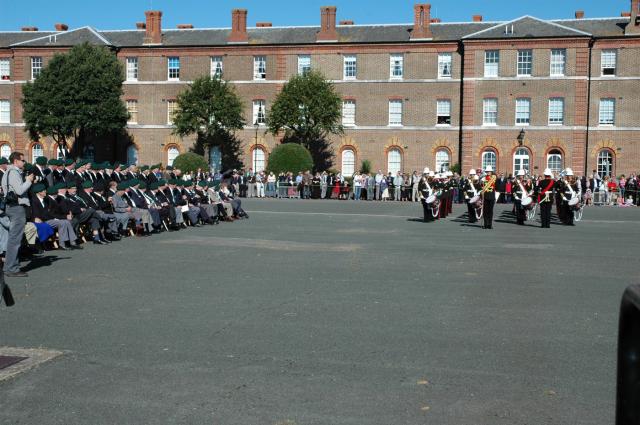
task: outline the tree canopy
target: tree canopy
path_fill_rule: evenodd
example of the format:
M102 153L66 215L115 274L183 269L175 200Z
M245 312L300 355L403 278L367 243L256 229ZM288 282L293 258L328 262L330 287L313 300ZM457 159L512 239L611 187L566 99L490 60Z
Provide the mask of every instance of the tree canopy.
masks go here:
M335 91L334 86L317 71L311 71L304 74L294 76L286 83L273 104L268 115L268 127L270 132L275 135L284 133L284 142L290 142L299 143L308 148L313 157L316 170L325 170L331 166L333 154L327 140L330 134L343 134L343 128L341 124L342 110L342 100L340 95Z
M108 48L93 46L86 43L73 47L68 53L56 54L33 82L27 82L23 89L24 96L22 102L26 128L33 140L49 136L62 148L67 148L69 139L73 138L81 146L87 134L100 136L122 132L127 124L128 112L121 98L124 75L123 67L112 52Z
M196 145L194 151L198 153L204 153L204 146L217 146L221 149L223 169L242 168L242 162L240 158L240 143L236 138L234 132L243 128L245 124L242 101L229 83L217 77L206 76L196 79L185 91L178 95L176 112L173 118L173 123L175 127L174 134L184 137L193 134L197 135Z
M303 172L311 169L313 165L313 161L310 152L300 144L289 143L279 145L275 148L273 150L269 156L267 169L271 172L277 174L281 172L290 172L294 173Z
M190 152L186 152L177 156L173 163L173 167L179 169L183 172L188 173L197 171L198 169L207 170L208 168L208 163L204 157L195 153Z

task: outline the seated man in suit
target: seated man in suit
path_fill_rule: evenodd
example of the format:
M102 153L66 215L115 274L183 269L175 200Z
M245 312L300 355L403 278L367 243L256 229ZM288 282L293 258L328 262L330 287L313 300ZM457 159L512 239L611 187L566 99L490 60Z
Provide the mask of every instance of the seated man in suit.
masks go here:
M147 224L145 230L149 233L157 233L161 225L161 219L158 211L150 206L143 193L141 192L140 187L144 186L146 190L146 183L136 178L136 179L129 180L129 190L126 194L133 203L133 206L137 209L147 213L151 218L153 231Z
M234 212L234 216L240 218L240 217L249 218L248 214L242 209L240 200L233 197L228 188L226 183L222 182L220 186L219 195L223 202L227 202L231 203Z
M106 237L102 236L101 239L108 244L114 238L113 235L117 235L118 231L118 224L115 215L111 212L103 210L104 204L105 203L99 202L97 198L93 196L94 185L91 181L87 180L82 183L82 187L78 194L79 198L90 208L94 209L100 221L101 227L101 233L105 227L106 229Z
M182 214L179 209L174 206L169 198L165 192L168 188L166 180L160 179L157 183L157 188L155 188L155 184L150 190L150 191L154 196L160 206L167 209L171 223L170 230L179 230L184 221Z
M56 198L62 184L55 185L45 189L43 185L36 184L33 188L33 195L31 200L32 218L36 223L48 223L52 228L57 229L60 243L59 248L63 250L67 250L66 243L69 242L71 249L82 249L76 244L77 237L71 222L72 217L71 213L65 213L63 209L57 203Z
M67 193L64 205L68 212L72 212L73 216L72 223L77 235L80 224L89 224L92 230L93 243L102 245L106 244L100 233L100 219L95 210L87 205L77 194L77 185L74 183L67 183Z

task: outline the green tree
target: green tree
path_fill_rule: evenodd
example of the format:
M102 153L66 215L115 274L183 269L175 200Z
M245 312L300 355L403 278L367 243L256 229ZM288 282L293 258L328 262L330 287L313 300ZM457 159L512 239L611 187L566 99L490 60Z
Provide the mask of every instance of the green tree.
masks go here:
M310 151L314 161L314 170L323 171L331 167L333 160L333 153L328 140L329 135L343 134L343 128L341 124L341 116L342 100L332 84L325 79L323 75L316 71L312 71L301 75L296 75L287 82L277 97L268 115L268 129L274 135L284 133L283 142L288 143L300 143Z
M246 123L243 117L243 103L231 85L222 79L215 77L206 76L197 79L183 92L178 96L177 107L173 120L175 127L174 134L184 137L189 135L196 134L196 142L194 152L203 154L206 147L219 146L222 156L222 169L242 168L240 144L235 135L235 131L242 129Z
M74 150L80 153L88 136L97 137L110 136L124 131L128 118L128 113L121 97L123 93L124 69L114 54L106 48L85 44L73 47L67 54L56 54L33 82L27 82L24 87L22 103L26 128L33 140L49 136L62 148L67 148L69 140L74 139Z
M174 168L179 169L183 172L186 173L197 171L199 168L206 171L208 167L208 163L204 157L195 153L191 152L187 152L179 155L174 159L173 166Z
M303 171L303 172L311 169L313 165L313 161L310 152L304 147L298 144L289 143L279 145L275 148L273 150L269 156L267 169L275 174L282 172L288 172L297 173Z

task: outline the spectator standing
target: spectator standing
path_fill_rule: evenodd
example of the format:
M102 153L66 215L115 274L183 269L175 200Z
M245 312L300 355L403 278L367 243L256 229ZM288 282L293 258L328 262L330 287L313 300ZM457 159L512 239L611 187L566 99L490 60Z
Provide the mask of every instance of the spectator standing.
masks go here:
M4 269L4 275L10 277L28 277L27 273L20 270L19 266L18 253L23 237L26 220L26 209L30 206L29 195L29 189L34 179L33 173L25 178L23 171L25 161L22 153L18 152L13 152L9 158L9 165L5 173L2 178L1 186L7 200L5 212L10 221Z
M401 200L402 196L401 197L402 188L404 181L402 174L398 171L395 178L393 182L394 186L394 200L399 201Z
M380 186L382 181L384 177L381 170L378 170L378 172L375 177L375 199L380 201L381 197L381 188Z

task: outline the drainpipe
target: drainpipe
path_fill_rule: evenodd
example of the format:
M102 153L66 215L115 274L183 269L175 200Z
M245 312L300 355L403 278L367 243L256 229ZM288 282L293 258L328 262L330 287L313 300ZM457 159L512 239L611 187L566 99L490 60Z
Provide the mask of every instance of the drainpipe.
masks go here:
M458 163L460 167L460 174L461 178L464 174L463 165L463 120L464 116L463 112L464 96L464 88L465 66L465 51L463 42L461 41L458 45L458 52L461 58L460 82L459 95L459 136L458 159Z
M589 40L589 49L588 72L588 80L587 103L587 113L585 147L585 155L584 174L586 178L588 175L588 157L590 130L590 121L591 99L592 68L592 60L593 46L595 41L594 37Z

